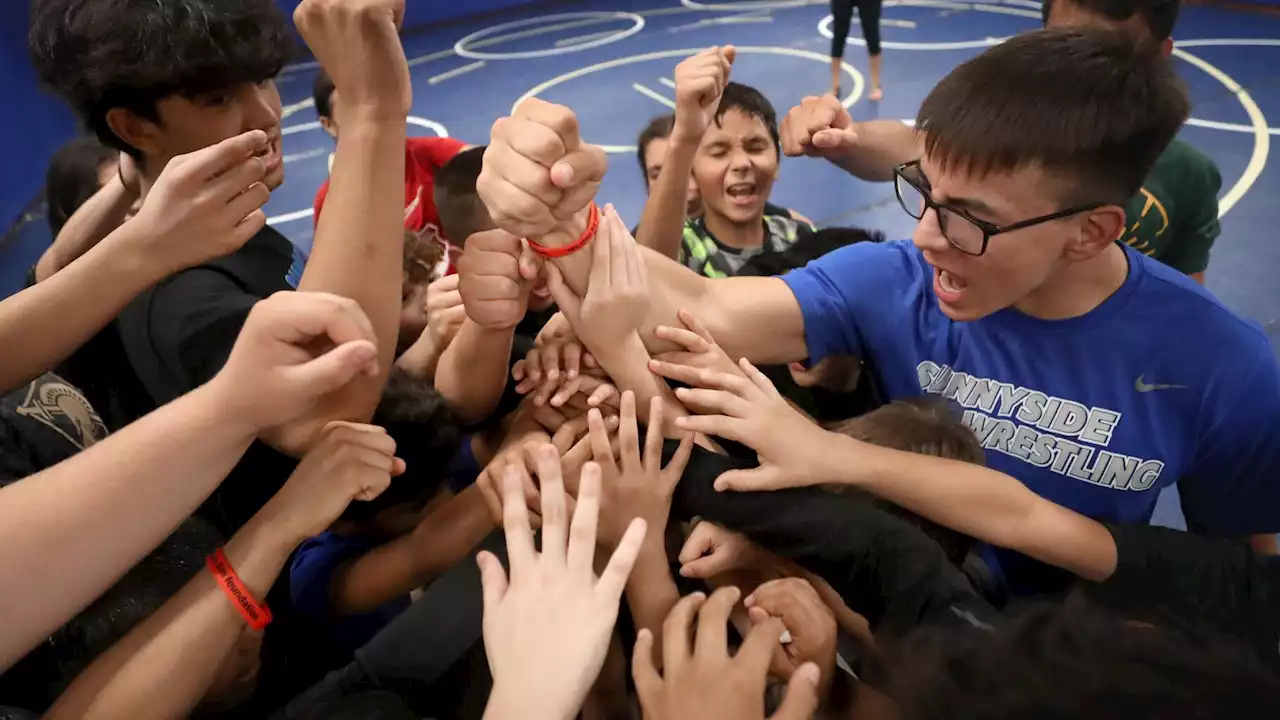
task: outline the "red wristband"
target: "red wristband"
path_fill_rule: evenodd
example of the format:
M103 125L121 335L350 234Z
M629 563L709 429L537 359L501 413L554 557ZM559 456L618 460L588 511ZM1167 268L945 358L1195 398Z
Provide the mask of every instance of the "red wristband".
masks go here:
M224 550L220 548L206 559L206 565L218 584L252 629L261 631L272 621L272 615L266 604L255 599L235 572L225 554Z
M585 247L596 234L599 227L601 213L597 204L593 201L590 207L587 225L582 234L575 242L564 246L552 248L540 245L532 241L528 241L529 248L534 252L544 258L551 259L565 257Z

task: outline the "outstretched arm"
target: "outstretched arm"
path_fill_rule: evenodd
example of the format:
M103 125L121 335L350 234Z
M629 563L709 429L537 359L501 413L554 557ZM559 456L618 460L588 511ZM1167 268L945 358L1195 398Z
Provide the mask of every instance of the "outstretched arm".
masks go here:
M209 572L201 571L174 597L89 666L58 699L47 718L184 717L191 713L211 686L220 667L246 630L246 619ZM227 561L251 597L262 602L296 544L327 527L354 498L370 499L380 494L403 465L393 456L395 442L380 428L335 422L278 494L274 496L224 547Z
M369 317L378 340L380 374L360 380L326 398L307 418L265 438L273 446L295 454L309 446L319 429L332 420L369 421L378 402L395 354L400 315L403 251L403 181L405 162L405 121L412 99L407 63L397 32L399 20L394 2L350 4L303 2L295 12L295 22L304 40L333 80L342 97L342 128L324 211L318 221L313 249L298 286L300 290L328 292L355 300Z
M7 594L0 603L8 628L0 644L0 667L7 667L96 598L157 545L215 489L260 431L304 413L321 395L371 367L374 353L367 321L351 301L330 296L283 293L260 303L252 312L227 364L213 381L61 463L0 490L0 582L25 591ZM313 361L310 349L317 341L338 348Z

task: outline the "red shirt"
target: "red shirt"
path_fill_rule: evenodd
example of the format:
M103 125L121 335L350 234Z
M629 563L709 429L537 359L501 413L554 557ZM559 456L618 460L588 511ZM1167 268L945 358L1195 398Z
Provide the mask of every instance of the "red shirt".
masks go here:
M457 139L436 137L411 137L406 139L405 174L405 228L444 245L450 258L449 273L453 272L453 261L460 246L449 242L441 230L438 212L433 200L434 174L467 145ZM327 179L318 190L314 204L314 219L317 224L330 185Z

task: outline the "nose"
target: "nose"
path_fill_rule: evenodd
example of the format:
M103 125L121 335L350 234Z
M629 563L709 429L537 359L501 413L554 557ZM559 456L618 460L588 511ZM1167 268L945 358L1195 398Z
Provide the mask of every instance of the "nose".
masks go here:
M938 222L938 213L936 209L928 208L918 223L912 237L913 243L918 249L935 253L944 252L950 248L950 243L946 238Z
M743 173L749 172L752 166L751 155L741 149L735 149L730 156L730 170Z
M268 81L257 84L245 84L245 131L258 129L270 132L279 126L282 115L282 110L279 92L274 81Z

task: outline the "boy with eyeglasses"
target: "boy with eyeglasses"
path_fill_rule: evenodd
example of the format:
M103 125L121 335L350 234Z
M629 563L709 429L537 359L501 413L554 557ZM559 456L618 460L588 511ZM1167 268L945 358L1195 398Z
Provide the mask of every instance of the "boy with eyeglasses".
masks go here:
M652 309L643 335L654 353L668 349L651 335L654 324L671 324L678 308L693 308L730 356L768 365L848 354L862 358L889 400L934 393L958 402L986 451L988 466L1015 477L1042 496L1101 521L1148 523L1161 489L1178 482L1189 529L1218 537L1264 536L1280 529L1280 367L1262 329L1236 316L1186 276L1114 241L1125 224L1124 206L1189 113L1187 95L1169 64L1119 36L1098 31L1050 30L1020 35L959 66L932 91L919 112L924 157L897 169L906 210L921 219L911 242L859 243L836 251L784 277L710 280L649 256ZM757 452L768 488L831 481L858 462L856 450L831 433L803 423L778 428ZM571 243L582 227L581 213L565 223L532 216L518 202L526 179L498 163L489 164L479 191L500 226L554 228L537 241L552 246ZM1014 591L1022 594L1063 588L1066 578L1007 553L998 559ZM464 277L462 292L473 320L500 323L515 309L493 301L485 286L506 284L510 277ZM589 252L555 260L564 278L579 292L586 285ZM532 135L568 109L540 106L509 120ZM738 417L720 429L731 440L753 421ZM561 162L578 163L575 176L592 177L581 150ZM546 218L569 217L564 207L547 208Z

